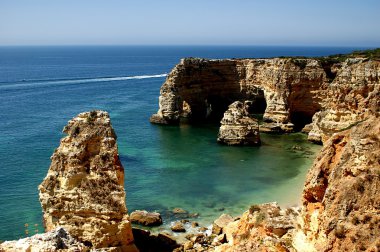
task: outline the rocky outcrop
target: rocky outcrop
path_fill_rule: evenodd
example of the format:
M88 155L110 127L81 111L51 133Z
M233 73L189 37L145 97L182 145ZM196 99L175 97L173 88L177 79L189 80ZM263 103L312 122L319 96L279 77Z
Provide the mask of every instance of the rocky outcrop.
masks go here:
M363 58L350 58L340 63L327 63L322 59L297 59L293 58L212 60L188 58L182 60L170 73L160 90L159 111L151 117L151 123L170 124L176 124L182 120L193 121L212 119L220 120L230 104L236 101L251 101L249 108L250 113L263 113L264 124L260 126L260 131L271 132L289 132L301 129L304 125L313 122L307 128L310 140L316 142L326 141L332 134L340 131L364 119L379 109L380 61Z
M282 58L272 59L250 59L210 60L189 58L181 60L168 76L160 91L159 106L158 112L151 117L151 122L171 124L179 122L182 117L191 120L204 120L208 118L215 118L219 120L230 104L236 101L251 100L251 105L249 110L254 113L264 113L264 120L272 125L279 126L282 131L293 131L294 121L302 120L302 115L311 119L312 115L320 109L318 91L327 80L325 72L317 60L311 59L302 59L298 60Z
M79 251L83 252L90 251L90 249L82 243L73 238L65 229L61 227L57 227L57 228L46 233L41 234L37 234L33 236L22 239L15 241L7 241L1 244L0 245L0 251L5 252L48 252L65 251L70 252Z
M259 126L257 120L250 115L247 108L249 108L250 102L243 102L236 101L230 105L228 109L224 114L219 131L217 141L229 145L260 145Z
M153 212L148 212L144 210L135 210L137 211L133 211L130 215L130 220L133 224L134 223L146 226L158 226L162 224L162 218L160 214L161 213Z
M378 113L380 108L380 61L375 61L357 58L358 59L349 59L342 63L333 65L332 71L336 76L328 86L327 90L323 92L323 99L321 103L322 110L316 113L313 117L311 126L312 128L308 136L309 140L316 142L324 142L334 133L348 128L356 123L362 121L369 116Z
M380 247L380 158L380 117L371 117L346 131L334 135L326 142L324 147L316 159L308 174L303 193L303 199L302 228L295 238L294 243L296 248L300 251L377 251Z
M40 201L42 206L44 223L47 231L52 230L59 226L63 227L75 238L87 246L93 248L102 248L112 251L138 251L133 243L133 236L125 202L124 179L124 170L119 159L115 133L112 127L108 113L101 111L93 111L80 114L68 122L63 131L68 135L61 140L60 145L55 151L51 158L51 164L47 175L39 187L40 193Z
M216 246L215 251L225 252L230 251L290 251L294 251L291 245L291 239L296 227L296 219L299 214L299 209L294 208L282 209L275 203L266 203L268 204L256 205L251 206L250 210L245 212L240 219L234 222L231 222L223 229L226 236L226 243Z

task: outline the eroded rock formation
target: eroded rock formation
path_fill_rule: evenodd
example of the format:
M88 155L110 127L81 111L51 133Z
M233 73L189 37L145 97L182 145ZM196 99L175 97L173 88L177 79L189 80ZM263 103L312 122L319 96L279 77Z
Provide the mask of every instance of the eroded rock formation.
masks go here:
M329 139L315 161L308 174L303 193L302 232L299 233L294 242L300 252L305 244L311 245L313 251L378 251L380 247L380 128L380 117L372 117L348 130L334 135Z
M313 122L308 127L310 141L321 142L327 140L332 134L348 127L362 120L379 109L380 61L362 58L348 59L342 63L328 65L320 59L303 59L285 58L263 59L238 59L212 60L188 58L182 60L171 72L162 86L160 92L158 113L151 116L151 123L172 124L178 123L184 118L191 121L211 119L220 120L230 104L236 101L243 101L250 100L252 104L249 109L251 113L263 113L264 124L259 129L268 132L288 132L301 129L304 125Z
M328 88L322 93L323 99L321 103L322 110L316 113L313 117L313 121L311 125L312 129L309 134L308 138L312 141L321 142L325 141L334 133L347 128L363 120L369 116L378 113L380 108L380 61L375 61L356 58L358 59L349 59L340 64L336 64L332 67L332 71L336 76L328 86Z
M44 222L47 232L59 226L64 227L70 234L88 247L97 248L103 248L113 251L137 251L133 243L133 236L125 202L124 179L124 170L119 159L115 133L112 127L108 113L101 111L93 111L80 114L68 122L63 131L68 135L61 140L60 145L55 151L51 158L51 164L47 175L39 187L40 193L40 201L42 206Z
M220 127L217 141L229 145L260 145L259 126L258 121L249 114L248 109L251 102L244 102L236 101L229 106L227 111L225 112L222 120L221 121L221 127Z

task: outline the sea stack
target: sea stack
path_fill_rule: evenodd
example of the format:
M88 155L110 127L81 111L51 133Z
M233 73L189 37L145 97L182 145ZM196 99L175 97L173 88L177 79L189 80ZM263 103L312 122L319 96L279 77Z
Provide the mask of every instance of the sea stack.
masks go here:
M93 111L80 114L68 122L62 131L68 135L61 139L60 145L55 151L51 158L51 164L47 175L39 187L39 196L43 211L43 217L46 231L52 230L59 226L63 227L75 238L87 246L96 249L103 248L109 251L138 251L134 244L133 236L125 201L124 180L124 169L119 159L115 133L112 127L108 113L103 111Z
M244 102L236 101L230 105L228 109L224 114L223 118L221 121L221 127L220 127L217 141L229 145L260 145L259 126L257 120L250 115L247 109L250 105L249 101Z

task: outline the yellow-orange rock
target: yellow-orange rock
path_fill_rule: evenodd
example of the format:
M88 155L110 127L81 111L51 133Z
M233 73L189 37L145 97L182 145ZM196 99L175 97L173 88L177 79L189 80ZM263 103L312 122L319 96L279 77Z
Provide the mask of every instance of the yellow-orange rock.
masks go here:
M324 147L316 159L308 174L303 194L302 230L297 235L294 240L295 247L300 251L378 251L380 247L380 128L380 117L369 117L369 118L348 130L334 135L326 142Z
M93 111L80 114L69 122L63 131L68 135L61 140L60 145L55 151L51 158L51 164L47 175L39 187L40 193L40 200L43 210L44 222L47 232L59 226L63 227L75 238L89 247L106 249L110 251L138 251L134 245L132 232L125 202L124 179L124 170L119 159L115 133L112 127L108 113L103 111Z
M322 59L283 58L263 59L236 59L214 60L187 58L174 67L161 88L159 100L159 108L156 114L152 115L150 122L164 124L177 124L183 119L190 121L213 119L220 120L230 104L236 101L251 101L250 110L255 113L262 113L264 122L260 127L260 131L269 132L289 132L300 129L306 124L310 124L305 128L310 141L322 143L335 133L345 129L380 111L380 61L366 58L347 58L344 62L326 65Z

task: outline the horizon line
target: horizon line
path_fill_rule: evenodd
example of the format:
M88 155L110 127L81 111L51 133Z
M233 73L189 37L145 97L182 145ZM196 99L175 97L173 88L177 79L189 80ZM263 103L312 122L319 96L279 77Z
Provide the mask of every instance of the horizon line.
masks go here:
M175 47L186 47L190 46L199 47L240 47L238 46L245 47L328 47L351 48L380 48L380 45L316 45L310 44L312 45L298 44L280 44L276 45L272 44L271 45L259 44L4 44L0 44L0 47L102 47L100 46L109 47L125 47L129 46L134 47L140 46L141 47L148 47L152 46L159 47L167 47L171 46Z

